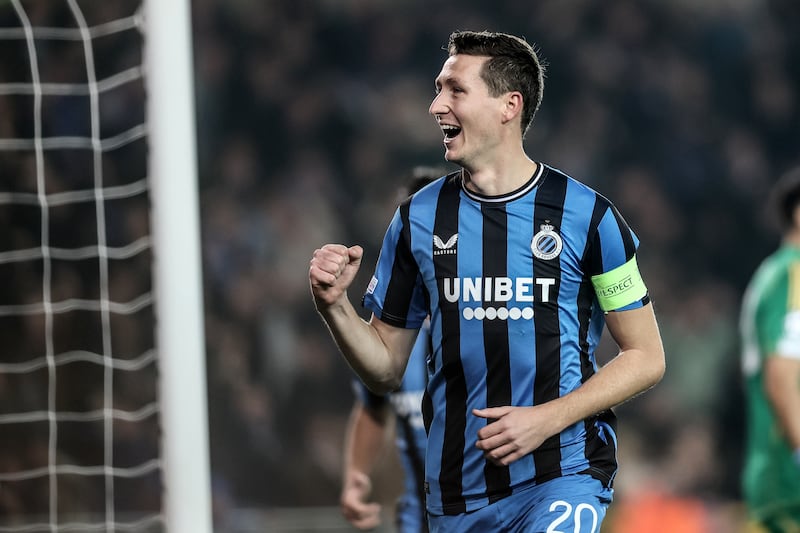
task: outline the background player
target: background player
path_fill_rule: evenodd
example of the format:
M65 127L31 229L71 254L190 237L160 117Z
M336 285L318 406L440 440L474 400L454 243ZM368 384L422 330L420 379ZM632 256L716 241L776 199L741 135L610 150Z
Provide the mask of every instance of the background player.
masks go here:
M427 531L423 486L426 436L422 418L421 403L427 380L427 360L431 352L429 322L425 322L411 353L402 384L399 389L386 395L377 395L369 391L360 380L353 381L356 398L350 416L345 439L343 483L340 502L343 514L350 523L361 529L371 529L380 524L381 505L369 501L372 485L371 475L376 462L383 453L391 413L395 415L395 440L403 469L404 487L396 508L396 520L399 533L418 533ZM444 169L423 166L413 168L409 186L401 191L401 200L446 173Z
M427 379L426 360L430 352L429 325L421 329L409 361L401 388L387 395L377 395L371 392L359 381L353 384L358 397L352 409L346 435L343 482L340 502L343 514L349 522L360 529L371 529L379 525L381 520L381 504L369 501L372 485L371 475L377 461L383 453L391 412L395 415L395 440L403 470L404 481L402 493L397 504L396 515L397 530L402 533L419 533L428 531L423 492L426 436L422 418L421 403Z
M776 533L800 532L800 167L782 176L774 187L771 207L778 218L782 233L782 243L775 252L763 260L750 282L744 296L741 318L743 361L747 402L747 440L745 464L743 475L743 493L750 517L757 528Z

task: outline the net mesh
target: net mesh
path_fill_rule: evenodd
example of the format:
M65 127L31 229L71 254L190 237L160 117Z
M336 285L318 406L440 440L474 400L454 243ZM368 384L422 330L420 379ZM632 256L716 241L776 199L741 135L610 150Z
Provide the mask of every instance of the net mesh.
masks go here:
M152 258L149 211L141 1L13 0L0 3L0 226L0 279L4 280L0 295L0 433L0 531L162 531L160 435L151 266Z

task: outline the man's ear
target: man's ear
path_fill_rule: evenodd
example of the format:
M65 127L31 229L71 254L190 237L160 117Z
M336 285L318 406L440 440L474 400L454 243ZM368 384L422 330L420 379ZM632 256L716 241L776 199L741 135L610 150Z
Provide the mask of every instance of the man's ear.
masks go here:
M521 116L523 105L523 98L520 92L516 91L512 91L505 94L504 98L503 119L504 123L514 120L516 117Z

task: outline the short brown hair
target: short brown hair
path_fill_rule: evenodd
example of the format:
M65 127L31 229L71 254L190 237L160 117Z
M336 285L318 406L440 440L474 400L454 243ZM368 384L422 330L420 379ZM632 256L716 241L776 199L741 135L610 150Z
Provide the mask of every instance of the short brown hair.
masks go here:
M523 97L523 107L521 124L523 137L530 126L543 98L544 68L534 48L525 39L509 34L486 31L456 31L450 35L447 47L449 56L460 54L478 56L486 56L490 58L483 66L481 77L487 85L492 96L496 97L510 91L519 91Z

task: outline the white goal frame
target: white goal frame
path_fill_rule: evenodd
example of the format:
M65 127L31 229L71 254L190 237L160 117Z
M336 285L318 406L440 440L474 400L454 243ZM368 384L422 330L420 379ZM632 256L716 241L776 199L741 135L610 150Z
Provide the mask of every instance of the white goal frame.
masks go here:
M212 523L207 410L207 401L197 174L192 38L189 0L144 0L147 122L149 126L149 167L152 227L154 243L154 270L156 334L160 374L159 387L161 401L164 490L163 499L167 530L171 532L212 533Z

